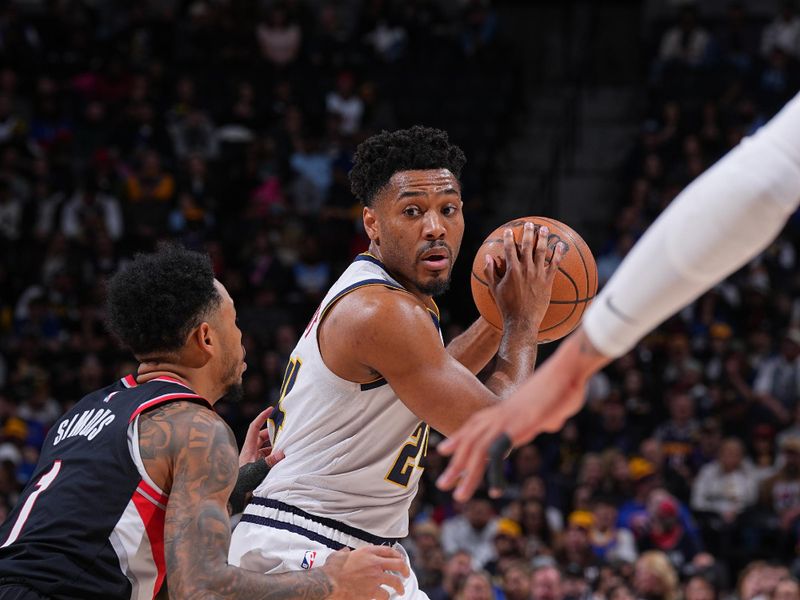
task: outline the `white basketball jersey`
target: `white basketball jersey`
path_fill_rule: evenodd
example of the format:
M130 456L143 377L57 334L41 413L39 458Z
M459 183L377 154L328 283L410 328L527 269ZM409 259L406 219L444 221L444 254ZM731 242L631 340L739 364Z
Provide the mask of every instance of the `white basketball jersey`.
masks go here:
M416 492L422 469L418 464L427 451L429 427L406 407L383 378L367 383L354 383L338 377L325 366L319 349L317 331L328 310L343 296L363 287L379 285L405 292L404 288L390 276L378 259L368 254L358 256L329 291L294 349L284 378L280 401L270 420L270 432L274 448L285 451L285 458L276 465L253 494L258 497L281 502L317 516L333 520L380 537L401 538L407 535L409 506ZM438 315L431 311L432 327L439 327Z

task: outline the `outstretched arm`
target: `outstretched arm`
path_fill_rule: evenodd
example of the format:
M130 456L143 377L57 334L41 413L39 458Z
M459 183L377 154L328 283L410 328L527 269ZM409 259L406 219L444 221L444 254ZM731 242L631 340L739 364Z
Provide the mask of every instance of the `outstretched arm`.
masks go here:
M477 415L440 448L445 453L454 456L439 485L447 490L459 483L455 496L461 501L470 496L482 477L489 445L504 432L516 444L527 442L540 432L556 430L583 405L583 386L590 376L613 358L622 355L653 327L749 260L773 240L800 202L800 94L754 136L741 144L683 191L636 245L587 312L582 327L563 343L551 359L503 405Z
M383 584L402 590L399 578L384 572L388 570L407 572L404 561L389 548L366 548L350 553L336 553L320 569L266 576L234 567L226 563L231 531L226 504L238 474L238 461L233 433L217 414L194 404L175 402L146 413L140 424L140 448L146 461L170 464L171 479L164 531L164 544L170 595L174 599L243 599L254 600L348 598L385 598L389 596L378 586Z

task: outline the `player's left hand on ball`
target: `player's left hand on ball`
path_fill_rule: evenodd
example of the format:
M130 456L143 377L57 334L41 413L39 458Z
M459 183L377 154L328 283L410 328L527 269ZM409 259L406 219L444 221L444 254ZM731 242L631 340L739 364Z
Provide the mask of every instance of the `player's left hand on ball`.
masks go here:
M257 415L250 424L239 457L239 465L240 467L248 463L254 462L260 459L265 459L270 468L285 457L282 451L273 452L270 444L268 429L262 429L273 411L273 407L269 407Z
M486 469L490 446L506 432L505 411L498 405L477 412L452 436L438 445L437 449L440 454L451 457L448 467L437 480L437 487L443 490L455 489L453 496L458 502L464 502L470 498L481 483Z

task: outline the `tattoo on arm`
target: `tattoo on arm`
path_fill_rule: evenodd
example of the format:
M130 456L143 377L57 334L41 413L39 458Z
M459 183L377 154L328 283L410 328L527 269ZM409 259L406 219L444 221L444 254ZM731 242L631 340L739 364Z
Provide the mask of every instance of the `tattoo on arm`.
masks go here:
M219 416L205 408L189 403L176 402L147 413L148 418L140 423L140 450L147 461L169 463L172 478L164 531L166 560L170 597L175 599L320 600L328 597L333 590L333 585L324 568L277 575L266 575L237 568L226 564L231 532L226 502L238 475L238 460L234 435Z

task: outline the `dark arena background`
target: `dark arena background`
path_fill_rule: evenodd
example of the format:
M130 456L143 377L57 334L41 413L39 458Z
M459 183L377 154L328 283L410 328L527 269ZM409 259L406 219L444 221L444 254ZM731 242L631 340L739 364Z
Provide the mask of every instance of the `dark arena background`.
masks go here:
M373 133L421 124L445 129L467 155L463 186L466 234L450 291L439 301L447 340L477 317L469 289L469 265L485 234L514 216L543 215L563 220L582 234L597 257L601 287L643 231L690 181L763 123L800 89L800 16L794 2L662 1L320 0L150 0L2 0L0 4L0 517L4 518L33 471L47 428L79 398L137 367L106 333L103 308L106 278L137 251L149 251L169 240L211 254L216 274L236 300L249 366L242 403L217 405L240 441L252 417L277 400L288 355L329 286L367 242L347 177L356 145ZM510 485L501 501L478 497L461 507L432 484L445 465L432 439L406 545L420 584L432 599L641 600L800 600L800 324L797 217L764 253L669 321L590 382L584 410L555 435L543 436L512 454L506 465Z

